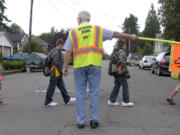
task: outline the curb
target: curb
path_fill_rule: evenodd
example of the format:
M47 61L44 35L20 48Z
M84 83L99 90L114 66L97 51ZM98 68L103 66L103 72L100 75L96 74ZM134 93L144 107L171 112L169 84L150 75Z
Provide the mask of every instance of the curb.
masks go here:
M17 70L5 70L1 71L1 75L8 75L16 73L20 73L24 71L21 69Z

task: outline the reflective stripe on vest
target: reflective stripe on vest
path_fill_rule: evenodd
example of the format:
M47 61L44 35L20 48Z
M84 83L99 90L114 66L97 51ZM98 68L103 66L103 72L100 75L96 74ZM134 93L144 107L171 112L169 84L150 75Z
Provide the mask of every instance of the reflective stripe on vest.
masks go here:
M95 43L96 47L99 47L100 35L100 29L101 31L100 27L96 26L94 27L95 29Z
M75 50L79 48L78 41L77 32L74 30L72 30L72 34L71 32L73 39L72 37L72 42L75 49Z
M102 55L103 53L103 51L100 47L99 49L100 41L100 34L101 28L97 26L94 27L95 31L95 37L94 46L89 47L85 48L79 48L78 38L77 34L76 29L73 29L71 33L72 37L72 41L74 49L73 52L74 52L73 57L75 57L75 56L90 52L98 53Z
M73 52L73 56L75 57L82 54L91 53L89 52L97 53L101 55L103 54L103 50L99 48L91 47L87 47L89 48L82 49L82 48L78 50L74 51Z

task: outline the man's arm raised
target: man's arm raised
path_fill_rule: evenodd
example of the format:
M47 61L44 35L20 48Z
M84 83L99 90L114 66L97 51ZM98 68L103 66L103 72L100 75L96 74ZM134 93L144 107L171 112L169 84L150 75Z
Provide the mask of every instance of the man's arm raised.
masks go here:
M130 36L130 34L126 34L122 33L116 31L115 33L114 31L113 38L119 38L117 39L124 38L129 39L129 38L133 40L139 39L138 38L135 34L131 34Z

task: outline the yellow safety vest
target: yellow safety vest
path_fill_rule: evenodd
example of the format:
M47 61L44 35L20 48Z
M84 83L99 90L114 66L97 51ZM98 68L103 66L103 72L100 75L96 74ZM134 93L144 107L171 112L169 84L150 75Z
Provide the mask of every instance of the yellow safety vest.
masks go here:
M72 42L73 46L73 60L74 68L78 68L83 67L90 65L102 66L103 45L103 28L98 26L92 25L88 23L82 23L81 25L69 32L69 36Z

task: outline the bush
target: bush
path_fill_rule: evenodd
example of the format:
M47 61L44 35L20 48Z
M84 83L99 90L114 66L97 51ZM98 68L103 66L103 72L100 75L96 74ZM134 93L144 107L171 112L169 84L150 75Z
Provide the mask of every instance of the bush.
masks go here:
M42 53L43 51L42 47L36 40L32 40L31 43L31 52L37 52ZM26 43L22 50L24 51L22 52L28 52L28 43Z
M19 69L23 68L24 64L24 62L20 61L12 61L6 60L2 62L2 64L3 68L7 70L9 69L13 70L11 69Z

